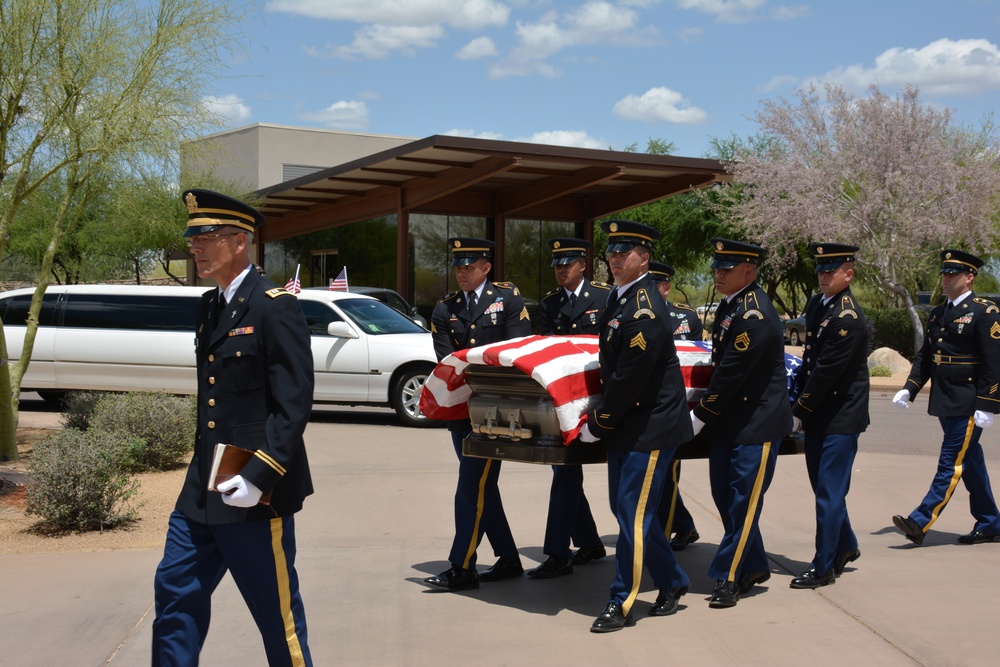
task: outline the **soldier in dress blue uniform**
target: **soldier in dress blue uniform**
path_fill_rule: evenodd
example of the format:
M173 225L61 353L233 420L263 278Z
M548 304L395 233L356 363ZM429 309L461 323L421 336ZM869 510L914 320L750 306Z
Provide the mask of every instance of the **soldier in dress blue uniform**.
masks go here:
M700 537L694 524L693 518L687 510L679 491L679 479L681 471L681 459L675 459L672 463L669 477L658 510L658 515L661 526L668 537L674 535L670 542L671 548L675 551L684 550L688 545L697 541ZM670 318L666 320L674 340L702 340L703 325L695 310L685 304L673 304L668 300L675 271L672 266L659 262L650 262L649 276L656 281L657 287L670 313Z
M531 578L546 579L571 574L575 565L581 565L604 557L606 553L584 491L582 465L552 465L553 473L543 550L548 557L542 564L527 573ZM587 280L584 275L588 253L592 245L589 241L568 237L560 237L547 240L552 252L551 261L559 287L548 292L541 301L539 312L541 335L566 335L597 334L599 330L598 321L608 297L610 286L605 283ZM579 548L574 554L570 549L571 539Z
M867 362L869 335L866 317L850 289L858 246L830 243L813 243L811 247L821 292L810 299L805 310L806 339L802 364L795 377L797 399L792 408L794 430L803 430L805 435L805 458L810 482L816 498L816 551L809 568L789 583L791 588L812 589L834 583L846 565L860 557L857 539L851 527L846 501L860 433L868 428L870 375Z
M466 420L448 422L454 448L460 463L455 501L455 535L449 556L450 568L440 574L424 579L428 585L450 591L456 591L479 588L479 581L494 581L522 575L523 569L504 511L498 485L501 461L462 455L462 442L471 432L471 421ZM434 349L439 360L456 351L529 335L531 330L528 312L518 289L511 283L489 281L490 259L495 243L486 239L454 237L448 239L459 289L440 300L432 313L431 328ZM481 573L476 570L476 551L485 531L498 559L493 566Z
M759 246L732 240L712 239L715 249L713 263L716 291L727 296L715 313L712 337L712 376L704 394L690 414L693 427L709 444L710 483L714 500L726 530L708 572L717 581L709 606L719 608L735 606L741 594L770 578L770 568L758 525L764 496L772 478L778 449L783 438L793 430L785 369L783 325L765 292L756 282L762 250Z
M634 623L633 607L639 591L642 569L645 565L659 591L649 615L662 616L676 613L679 598L688 591L689 579L675 559L667 538L657 522L656 512L676 447L693 438L687 412L686 391L673 339L664 323L670 316L648 272L650 250L660 231L639 223L622 220L608 220L601 224L608 237L608 260L616 285L600 318L599 349L602 393L580 432L582 442L602 441L608 451L609 499L620 529L616 547L616 573L606 607L591 625L592 632L611 632Z
M263 221L261 213L237 200L207 190L188 190L182 195L190 214L186 232L199 276L214 279L220 287L208 290L196 305L197 429L192 461L169 524L163 556L156 573L152 665L196 665L210 622L212 593L228 570L241 592L261 633L269 665L311 665L305 617L294 564L296 552L294 514L302 508L304 498L314 492L302 436L311 414L314 378L308 326L295 296L262 277L249 260L250 236ZM233 444L255 452L237 477L218 485L219 493L207 491L215 444ZM269 505L258 502L270 492Z
M896 515L893 520L911 542L921 545L926 533L944 510L961 478L970 494L970 510L976 521L971 532L958 538L964 545L1000 541L1000 515L992 492L980 441L982 429L991 425L1000 406L1000 308L990 300L976 297L971 285L984 261L970 253L956 249L942 251L940 273L946 302L931 311L923 345L915 358L905 386L894 396L893 403L906 408L929 379L931 383L928 413L938 417L944 433L937 471L926 497L908 516Z

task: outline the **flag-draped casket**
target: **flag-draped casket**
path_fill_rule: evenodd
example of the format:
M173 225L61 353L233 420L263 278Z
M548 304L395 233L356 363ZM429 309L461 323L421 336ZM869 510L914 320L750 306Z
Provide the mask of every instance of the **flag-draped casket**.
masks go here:
M472 420L472 433L464 445L464 454L548 464L603 462L607 457L600 443L587 445L577 440L584 417L599 398L601 388L597 335L575 336L528 336L456 352L442 360L427 379L420 399L420 409L429 418L443 420ZM711 374L711 343L698 341L675 341L689 403L694 406L706 388ZM697 439L677 451L679 458L701 458L707 454ZM790 374L798 362L798 357L786 354L786 365Z

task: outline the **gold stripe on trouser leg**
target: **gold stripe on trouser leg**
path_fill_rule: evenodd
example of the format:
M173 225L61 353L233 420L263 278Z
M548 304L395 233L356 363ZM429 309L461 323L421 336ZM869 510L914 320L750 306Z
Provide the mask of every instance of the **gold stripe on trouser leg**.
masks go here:
M283 619L287 644L293 665L304 667L305 663L295 625L295 621L291 606L291 595L287 564L282 544L283 532L283 519L279 517L270 520L272 539L272 544L278 588L280 612Z
M974 417L969 417L962 447L957 455L953 468L952 478L941 502L932 510L930 518L926 526L923 527L924 534L936 521L940 513L950 500L955 490L962 475L964 466L964 458L969 447L974 429Z
M671 469L672 491L668 510L668 514L664 526L664 532L669 541L675 517L677 504L677 499L679 495L679 476L678 471L680 463L680 459L675 459L671 465Z
M477 547L477 537L484 510L485 498L485 488L493 460L488 458L483 473L479 481L476 510L476 518L472 533L470 543L463 564L463 569L469 569L469 564L472 556L475 552Z
M728 578L730 582L735 581L736 572L742 557L760 498L764 482L771 443L765 442L762 448L762 454L746 514L739 543L733 557Z
M633 536L632 588L622 606L623 615L627 617L639 591L643 566L644 548L643 522L649 496L649 492L660 451L651 451L638 501L634 519Z

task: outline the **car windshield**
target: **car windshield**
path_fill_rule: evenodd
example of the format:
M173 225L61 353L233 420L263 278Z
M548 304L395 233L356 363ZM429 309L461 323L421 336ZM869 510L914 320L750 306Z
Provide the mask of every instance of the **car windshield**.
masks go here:
M334 303L364 331L370 335L405 333L427 333L424 329L408 318L397 311L381 302L374 299L340 299Z

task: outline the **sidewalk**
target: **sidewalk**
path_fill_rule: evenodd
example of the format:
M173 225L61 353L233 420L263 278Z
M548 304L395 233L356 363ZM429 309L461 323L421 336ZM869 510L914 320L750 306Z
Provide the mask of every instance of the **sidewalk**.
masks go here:
M606 636L589 633L590 622L604 607L615 564L612 557L576 569L574 575L541 582L522 577L459 594L433 592L419 582L444 568L452 533L451 511L456 465L446 432L367 424L356 418L345 424L334 410L313 419L306 436L317 491L298 518L300 574L315 665L682 665L993 665L996 657L986 646L997 624L999 544L964 546L954 540L972 526L965 489L961 487L921 548L913 546L891 525L891 514L907 512L920 500L935 469L934 455L896 454L885 451L912 451L912 444L940 438L922 396L909 411L890 409L891 388L873 391L871 429L863 436L849 501L862 555L834 585L813 591L790 590L787 582L805 568L812 555L814 523L812 497L801 456L781 456L763 513L762 532L772 563L772 578L730 609L707 608L713 582L704 574L722 531L707 486L707 461L685 461L682 488L702 538L677 556L693 581L677 615L658 619L645 615L656 594L647 578L635 607L637 625ZM0 556L5 575L0 595L0 647L5 663L21 667L63 665L148 665L153 579L159 551ZM526 569L545 559L541 549L551 472L547 467L507 462L500 478L505 505ZM265 664L256 629L230 578L216 592L212 627L203 654L203 664L245 667ZM606 546L613 548L617 530L608 506L603 466L588 466L586 472L587 493ZM984 437L992 470L998 472L997 432ZM494 561L488 543L479 548L480 568Z

